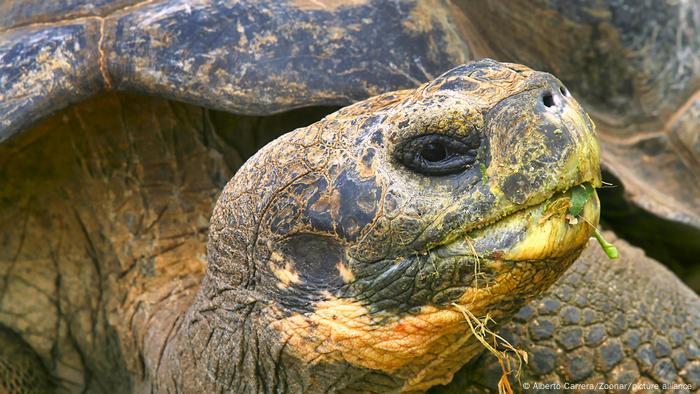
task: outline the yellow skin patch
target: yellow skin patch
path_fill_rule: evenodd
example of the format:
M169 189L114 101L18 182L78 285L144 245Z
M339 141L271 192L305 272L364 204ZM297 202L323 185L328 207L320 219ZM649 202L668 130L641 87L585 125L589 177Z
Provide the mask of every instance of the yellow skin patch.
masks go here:
M275 276L280 282L276 285L280 288L287 288L291 284L297 284L301 283L299 274L293 267L291 263L284 261L282 256L278 253L275 252L270 256L271 270Z
M352 271L342 262L338 262L336 266L339 272L341 277L345 283L350 283L354 281L355 277Z
M367 309L358 302L340 299L332 299L318 304L316 311L310 316L297 314L273 323L273 327L280 331L288 334L288 342L302 361L310 363L333 361L345 361L355 365L391 373L395 373L410 362L414 368L435 359L435 353L445 349L456 337L464 332L460 325L464 318L456 311L428 306L423 308L419 314L406 316L384 324L375 323Z

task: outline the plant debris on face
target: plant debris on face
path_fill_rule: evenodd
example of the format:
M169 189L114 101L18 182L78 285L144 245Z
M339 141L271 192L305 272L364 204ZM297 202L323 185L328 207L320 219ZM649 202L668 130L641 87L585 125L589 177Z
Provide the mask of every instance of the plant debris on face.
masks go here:
M499 394L514 394L508 378L512 374L519 380L523 362L528 364L528 354L524 350L518 349L509 343L506 339L490 330L487 325L491 322L496 323L488 313L483 319L477 318L473 313L463 306L456 303L451 303L463 316L471 332L480 343L492 354L498 359L502 372L498 385ZM510 354L514 355L518 362L518 367L514 370L512 369ZM492 344L487 340L487 336L491 336ZM506 349L504 350L497 350L498 346Z

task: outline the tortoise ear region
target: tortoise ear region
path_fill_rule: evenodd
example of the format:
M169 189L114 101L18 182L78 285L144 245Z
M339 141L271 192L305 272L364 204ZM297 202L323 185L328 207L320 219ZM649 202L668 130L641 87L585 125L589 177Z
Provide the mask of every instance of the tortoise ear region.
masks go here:
M340 296L345 286L354 280L354 276L346 259L344 250L338 240L333 236L309 233L300 233L286 237L275 247L269 259L267 268L271 274L267 275L268 289L277 295L274 299L289 312L313 312L315 303L322 301L334 296Z
M340 273L336 266L344 261L344 254L343 249L337 239L332 236L308 233L303 233L289 236L282 245L285 254L298 272L301 280L319 285L342 285L342 281L340 277Z

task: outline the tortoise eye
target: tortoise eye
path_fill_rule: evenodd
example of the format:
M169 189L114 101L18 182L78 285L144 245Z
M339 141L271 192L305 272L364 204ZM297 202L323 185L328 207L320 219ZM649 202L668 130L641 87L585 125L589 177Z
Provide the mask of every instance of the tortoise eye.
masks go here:
M408 168L415 172L427 175L445 175L458 173L464 171L475 162L478 149L480 142L477 135L470 138L460 139L451 136L438 134L417 136L398 145L395 152L396 159Z
M440 142L433 142L425 145L420 152L420 155L426 160L430 162L439 162L447 158L448 154L447 148Z

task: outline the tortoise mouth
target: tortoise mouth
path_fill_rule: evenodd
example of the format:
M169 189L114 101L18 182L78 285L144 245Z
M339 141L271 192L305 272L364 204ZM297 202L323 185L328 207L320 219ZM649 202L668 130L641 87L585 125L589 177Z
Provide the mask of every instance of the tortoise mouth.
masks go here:
M438 247L440 256L461 256L474 258L488 262L504 261L515 262L547 260L565 257L584 247L598 225L600 206L597 195L594 191L590 198L584 204L579 215L575 218L568 213L569 204L560 204L556 207L558 201L566 202L570 200L573 189L588 182L584 182L564 190L554 192L545 200L522 208L493 221L482 224L477 228L471 230L454 240Z

